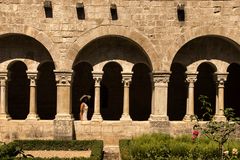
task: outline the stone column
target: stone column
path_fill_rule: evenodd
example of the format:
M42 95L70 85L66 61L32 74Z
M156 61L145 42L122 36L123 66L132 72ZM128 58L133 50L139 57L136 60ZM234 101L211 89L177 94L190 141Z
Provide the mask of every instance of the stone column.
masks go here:
M227 77L228 73L215 73L216 75L217 81L217 85L216 102L216 109L215 113L214 118L216 121L226 121L226 117L224 115L224 84L227 79Z
M185 115L183 120L186 121L190 121L195 117L191 117L194 115L194 83L196 82L197 78L197 73L187 73L187 77L186 80L188 83L188 96L187 100L186 115Z
M27 72L28 78L29 80L30 78L30 94L29 109L29 113L27 117L27 120L39 120L39 118L37 114L37 97L36 86L37 72Z
M123 102L123 113L120 120L123 121L131 121L131 119L129 113L129 89L131 81L132 75L132 73L122 73L123 80L121 81L124 83L124 87Z
M8 96L7 89L7 72L1 72L0 75L0 96L1 94L0 99L1 97L0 102L1 100L0 104L1 102L0 111L0 119L3 120L10 120L11 118L8 113L8 100L7 96L8 98L7 94Z
M71 97L71 83L72 71L58 71L54 70L55 73L57 85L57 113L55 117L54 124L54 139L61 140L72 140L73 138L73 131L74 133L73 124L72 112Z
M151 121L168 121L167 110L168 89L168 85L170 74L169 72L154 72L153 75L153 85L152 104L152 112L149 119Z
M71 83L72 71L55 71L57 86L57 114L55 118L57 119L70 120L72 119L72 115L71 92Z
M102 117L100 113L100 81L101 83L103 73L101 72L92 72L93 74L93 78L95 82L95 90L94 105L94 111L93 116L91 120L94 121L102 121Z

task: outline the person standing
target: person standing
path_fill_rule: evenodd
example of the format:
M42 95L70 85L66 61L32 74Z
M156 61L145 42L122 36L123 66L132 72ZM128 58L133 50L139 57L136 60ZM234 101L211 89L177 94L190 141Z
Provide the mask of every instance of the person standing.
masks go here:
M87 119L88 106L87 103L91 97L90 95L83 95L80 99L80 120L82 121L86 121Z

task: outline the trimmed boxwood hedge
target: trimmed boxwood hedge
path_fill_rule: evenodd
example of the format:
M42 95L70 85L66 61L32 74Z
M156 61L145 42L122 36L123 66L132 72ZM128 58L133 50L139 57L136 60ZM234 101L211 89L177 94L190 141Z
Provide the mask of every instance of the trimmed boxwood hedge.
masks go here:
M65 139L64 141L58 140L17 140L15 141L10 143L6 145L1 146L0 149L0 158L3 159L5 158L3 157L7 157L7 159L20 159L24 160L29 159L33 159L31 158L8 158L15 155L10 153L15 152L13 148L17 149L21 148L23 150L77 150L81 151L86 150L91 150L91 156L88 158L73 158L71 159L80 160L102 160L103 156L103 141L99 140L82 140L84 141L72 140L66 141ZM56 158L47 158L50 160L62 160L65 158L60 158L54 157ZM1 156L1 151L5 151L4 150L9 150L2 154ZM44 158L33 158L37 160L41 160ZM6 152L10 156L6 156ZM67 158L70 159L72 158Z
M187 135L174 138L168 135L160 134L154 133L156 134L145 135L135 138L131 140L120 140L119 142L120 152L122 160L180 160L219 160L220 156L218 150L218 144L206 138L207 137L200 138L195 141L191 140L191 135ZM225 149L229 151L231 157L231 152L233 148L240 149L240 140L231 140L225 144ZM240 158L240 155L237 156Z

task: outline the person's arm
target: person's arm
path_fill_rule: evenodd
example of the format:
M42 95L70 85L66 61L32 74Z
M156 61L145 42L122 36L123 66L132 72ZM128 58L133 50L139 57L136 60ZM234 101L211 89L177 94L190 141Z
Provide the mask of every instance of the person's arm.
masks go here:
M83 120L83 116L84 108L84 103L81 103L80 108L80 120Z

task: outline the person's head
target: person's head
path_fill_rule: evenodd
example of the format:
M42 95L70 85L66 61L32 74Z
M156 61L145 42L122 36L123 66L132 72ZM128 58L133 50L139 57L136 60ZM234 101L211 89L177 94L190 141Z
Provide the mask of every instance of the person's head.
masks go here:
M87 95L83 95L80 99L80 102L84 102L84 103L88 102L91 96Z
M86 102L84 103L88 102L88 98L86 97L85 96L82 100L82 102Z

